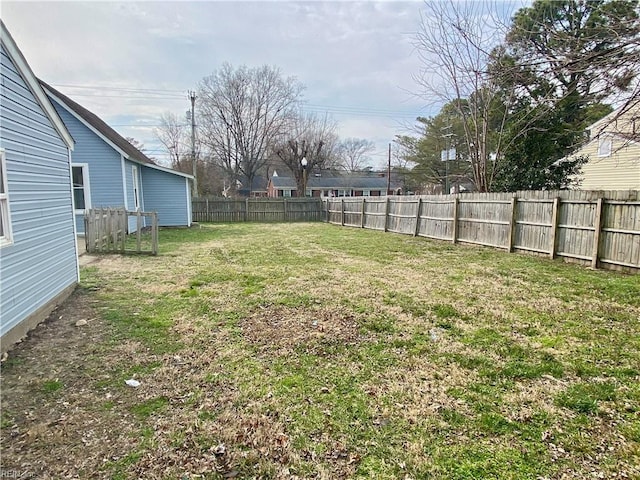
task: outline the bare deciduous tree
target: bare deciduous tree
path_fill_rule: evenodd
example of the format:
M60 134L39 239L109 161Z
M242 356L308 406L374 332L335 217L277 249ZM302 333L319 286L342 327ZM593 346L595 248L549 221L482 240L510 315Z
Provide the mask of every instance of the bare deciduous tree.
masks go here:
M154 136L161 142L169 157L171 168L189 173L191 173L191 170L185 170L187 166L183 165L184 161L184 157L187 153L187 128L185 124L181 123L177 116L171 112L164 112L160 118L160 126L154 129ZM188 165L189 169L192 166Z
M503 104L505 99L501 98L501 92L493 83L487 71L491 56L491 50L501 42L506 31L505 22L510 14L503 8L498 10L489 2L459 2L449 1L427 1L421 17L421 24L416 40L416 46L423 64L423 69L416 79L423 88L422 95L435 103L453 105L464 126L464 140L467 145L476 188L480 191L490 191L494 170L494 160L501 153L500 135L491 135L490 123L497 123L498 130L504 128L508 108L499 108L502 117L496 121L496 104Z
M232 185L236 185L236 180L243 174L251 185L254 177L266 164L271 149L285 134L286 128L297 109L303 87L294 77L284 78L277 68L268 66L253 68L242 66L236 69L226 62L220 69L202 80L199 87L198 115L200 139L209 151L210 157L224 168Z
M313 114L299 112L295 118L290 122L287 134L274 148L274 152L277 158L288 167L295 179L297 187L297 191L304 195L304 187L303 183L304 171L301 159L306 158L307 162L307 174L318 168L325 168L335 165L338 147L338 141L335 122L326 117L321 118Z
M369 159L367 155L376 149L374 142L365 139L353 138L346 138L340 142L339 148L340 166L345 170L349 172L355 172L363 170L366 164Z

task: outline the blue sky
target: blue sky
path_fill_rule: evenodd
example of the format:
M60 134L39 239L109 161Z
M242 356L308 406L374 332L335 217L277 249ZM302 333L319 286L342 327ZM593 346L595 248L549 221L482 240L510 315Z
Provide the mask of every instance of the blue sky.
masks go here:
M374 166L386 164L387 146L396 134L404 133L416 117L436 114L438 109L428 100L415 95L419 88L413 77L420 72L420 61L414 49L414 36L419 26L422 3L417 1L353 2L283 2L279 1L241 2L13 2L2 0L2 18L36 75L98 115L124 136L131 136L145 144L151 156L163 157L152 131L163 111L172 111L182 118L189 107L187 92L226 61L236 66L245 64L251 67L267 64L279 67L284 76L294 76L305 85L304 99L308 110L332 116L338 123L340 136L364 138L374 141L377 147L370 160Z

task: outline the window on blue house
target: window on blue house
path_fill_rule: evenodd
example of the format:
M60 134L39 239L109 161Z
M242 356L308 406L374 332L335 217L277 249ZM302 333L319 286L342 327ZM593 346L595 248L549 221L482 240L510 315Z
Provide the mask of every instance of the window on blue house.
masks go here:
M88 164L74 164L72 167L73 195L74 208L77 213L81 213L86 209L90 208L90 204L88 168Z
M4 150L0 150L0 246L8 245L12 243L12 237L11 222L9 208L9 195L8 191L5 155Z

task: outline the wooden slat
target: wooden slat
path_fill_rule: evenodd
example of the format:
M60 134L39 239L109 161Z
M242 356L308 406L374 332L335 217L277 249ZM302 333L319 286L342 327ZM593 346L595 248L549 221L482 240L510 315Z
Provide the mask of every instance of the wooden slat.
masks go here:
M597 205L594 223L594 229L592 257L592 262L591 264L592 268L597 268L600 246L600 238L602 222L603 198L598 198Z
M508 252L511 253L513 249L513 247L515 236L515 232L517 221L516 223L516 218L517 198L514 196L511 201L511 207L509 227L509 232L506 247Z
M422 201L419 197L416 212L414 228L414 236L417 236L419 231L420 223L420 217L422 205Z
M458 229L459 225L458 221L459 201L458 197L457 196L454 200L453 205L453 215L452 222L453 220L452 229L452 243L456 243L458 239Z

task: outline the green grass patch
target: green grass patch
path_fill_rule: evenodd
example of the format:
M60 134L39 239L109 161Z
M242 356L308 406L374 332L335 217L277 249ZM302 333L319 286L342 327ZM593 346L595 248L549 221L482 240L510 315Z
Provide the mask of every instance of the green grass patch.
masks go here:
M138 418L145 419L152 415L157 413L164 409L168 406L169 402L166 397L160 396L162 397L156 397L137 404L130 407L131 412L135 414Z
M599 383L591 382L589 383L580 383L572 385L556 397L556 402L559 406L570 409L578 413L591 414L597 412L600 401L611 401L616 399L616 385L610 382Z
M57 392L61 390L64 386L62 382L56 379L57 380L47 380L42 383L41 387L41 391L46 394L52 394Z

